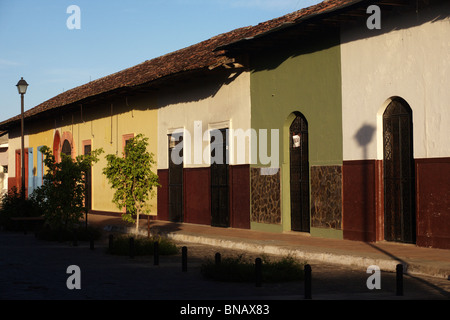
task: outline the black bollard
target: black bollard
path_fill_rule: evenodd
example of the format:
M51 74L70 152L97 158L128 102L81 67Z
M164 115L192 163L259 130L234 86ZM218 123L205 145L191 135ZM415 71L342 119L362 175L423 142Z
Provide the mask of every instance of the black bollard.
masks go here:
M129 254L130 258L134 258L135 251L134 240L134 239L135 238L131 237L129 239Z
M305 284L305 299L312 299L311 293L312 289L311 291L312 284L311 283L312 277L311 272L312 274L311 268L309 264L306 264L304 268L304 274L305 280L304 278Z
M256 258L255 261L255 271L256 283L256 287L261 287L262 279L262 262L261 258Z
M108 245L110 253L112 253L113 247L114 236L111 234L109 236L109 247Z
M153 251L154 257L154 265L159 265L159 245L158 241L155 241L154 244L154 253Z
M94 240L91 236L90 241L90 250L94 250Z
M218 265L221 263L221 255L218 251L215 255L215 264Z
M188 247L184 246L182 248L182 272L186 272L187 270L187 248Z
M401 264L397 264L396 269L396 295L399 296L403 296L403 265Z

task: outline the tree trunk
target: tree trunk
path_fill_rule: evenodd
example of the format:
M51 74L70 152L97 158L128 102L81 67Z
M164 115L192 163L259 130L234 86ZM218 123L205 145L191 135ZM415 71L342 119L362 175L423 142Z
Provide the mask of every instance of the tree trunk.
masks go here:
M139 218L140 214L138 209L136 216L136 228L135 232L137 236L138 235L139 227Z

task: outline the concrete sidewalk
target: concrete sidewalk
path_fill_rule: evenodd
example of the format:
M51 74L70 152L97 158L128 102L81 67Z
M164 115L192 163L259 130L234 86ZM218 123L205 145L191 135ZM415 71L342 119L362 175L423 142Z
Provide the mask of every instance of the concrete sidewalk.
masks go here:
M310 262L321 262L366 268L372 265L378 265L381 270L395 272L397 264L401 263L404 267L404 272L413 275L423 275L441 278L450 279L450 250L423 248L414 245L385 242L369 243L354 241L318 238L302 233L273 233L250 230L227 228L221 228L183 223L176 223L161 221L150 221L150 229L152 234L161 234L178 241L197 243L210 245L220 248L228 248L264 254L289 255ZM90 214L88 218L88 224L100 227L106 231L125 233L133 233L136 227L125 222L119 217L106 216ZM141 220L140 234L147 235L148 228L147 221Z

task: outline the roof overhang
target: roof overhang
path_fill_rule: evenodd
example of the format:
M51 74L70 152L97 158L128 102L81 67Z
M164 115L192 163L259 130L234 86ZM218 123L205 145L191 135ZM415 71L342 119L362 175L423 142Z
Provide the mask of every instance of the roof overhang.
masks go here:
M437 3L445 2L447 0L353 0L319 11L308 13L309 8L314 8L314 6L305 9L305 14L291 22L281 24L277 27L251 37L243 38L218 47L215 50L224 50L228 55L233 56L233 54L256 51L271 47L277 47L284 44L287 45L292 45L292 39L312 39L324 34L334 32L339 32L341 28L345 26L366 25L367 20L372 13L367 13L367 8L371 5L375 5L379 6L383 16L414 11L418 12L425 7Z

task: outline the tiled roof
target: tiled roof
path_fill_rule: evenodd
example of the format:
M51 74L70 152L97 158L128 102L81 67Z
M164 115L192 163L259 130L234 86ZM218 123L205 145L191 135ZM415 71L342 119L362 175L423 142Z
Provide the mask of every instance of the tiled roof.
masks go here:
M362 0L326 0L316 5L311 6L275 19L264 22L257 25L241 28L216 36L204 41L174 52L144 62L140 64L66 91L25 112L25 118L33 116L43 112L77 103L86 99L119 89L131 88L142 85L150 84L151 82L188 71L198 70L229 61L222 50L214 50L217 48L240 40L257 36L269 31L280 27L287 23L294 23L302 19L338 9ZM4 129L21 119L19 115L0 123L0 129Z

